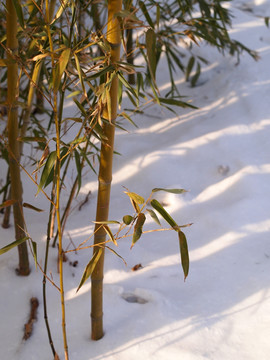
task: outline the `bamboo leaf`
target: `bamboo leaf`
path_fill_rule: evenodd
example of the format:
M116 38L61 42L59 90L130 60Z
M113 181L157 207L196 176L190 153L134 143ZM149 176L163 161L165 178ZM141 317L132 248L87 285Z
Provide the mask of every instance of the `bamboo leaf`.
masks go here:
M164 104L173 105L185 108L188 107L195 109L197 109L197 107L190 104L176 99L168 98L159 98L159 101Z
M43 212L44 210L38 208L28 203L23 202L25 203L21 204L24 206L22 207L28 208L35 211L39 212Z
M139 98L138 97L135 90L130 85L128 82L120 72L118 70L117 74L118 78L122 83L132 94L135 98ZM136 102L135 105L136 107Z
M125 215L124 217L123 215L123 220L124 224L129 225L130 225L130 224L133 220L135 218L130 215Z
M118 116L122 116L126 119L134 126L137 128L138 128L138 127L130 117L129 115L124 112L123 112Z
M131 248L133 247L135 243L139 240L142 234L142 229L146 219L146 217L144 213L139 213L134 227L134 231L133 235Z
M31 239L31 241L33 253L34 260L36 269L37 269L37 243Z
M24 21L22 6L21 5L20 0L12 0L13 4L14 5L17 16L20 26L24 29L25 26Z
M60 56L59 61L57 65L56 72L56 77L54 85L54 89L56 92L59 88L61 81L62 76L68 64L71 52L71 48L67 48L63 50Z
M48 140L44 137L32 137L28 136L30 137L18 137L17 139L18 141L27 142L39 142L46 143L47 141Z
M122 101L123 90L123 86L122 82L118 82L118 100L119 108L121 107Z
M154 24L150 15L147 10L147 8L144 3L143 1L139 1L139 5L149 25L153 28L154 28Z
M111 230L110 229L107 225L105 225L103 226L106 232L110 238L111 240L114 244L114 245L118 246L118 245Z
M61 3L61 4L52 22L52 23L56 21L62 14L69 1L70 0L62 0Z
M93 255L91 259L85 268L84 272L82 276L81 280L76 292L78 292L85 282L92 274L98 261L101 256L103 249L101 248L99 248Z
M188 247L186 238L185 234L181 231L179 229L178 233L180 250L182 267L183 269L185 280L188 275L189 269L189 258Z
M84 94L86 94L86 92L83 80L82 73L82 72L79 61L78 57L74 52L74 55L76 66L78 72L79 78L82 88Z
M151 209L146 209L149 213L152 218L157 224L161 226L161 224L155 212Z
M1 204L0 205L0 209L5 208L11 206L18 201L16 200L7 200Z
M30 238L28 237L24 237L11 243L7 245L0 249L0 255L4 253L21 244Z
M104 75L110 71L114 69L112 65L110 65L106 67L101 69L101 70L87 77L88 80L93 80L97 78L101 78Z
M78 185L77 194L79 193L81 186L81 172L82 168L81 167L80 156L77 150L75 149L74 153L75 155L75 160L77 172L78 181Z
M156 36L155 31L151 28L147 30L146 35L146 46L148 62L150 72L153 79L155 79L156 69L156 63L157 65L156 58Z
M125 192L128 196L138 204L140 205L144 203L145 202L144 198L137 194L133 192Z
M110 247L109 246L105 246L105 248L106 248L116 255L117 256L123 261L126 266L127 266L127 264L123 257L121 256L114 250Z
M46 183L53 168L55 164L57 156L56 151L54 151L50 153L44 166L43 171L41 175L40 182L39 182L37 194L38 194L40 190Z
M156 188L152 189L153 194L155 192L162 191L175 194L181 194L187 192L186 190L182 189L171 189L159 188Z
M155 199L154 198L151 202L152 207L169 223L169 225L177 231L178 227L178 226L171 216L168 213L159 202Z
M131 203L136 213L140 213L140 208L136 202L131 198L130 199Z

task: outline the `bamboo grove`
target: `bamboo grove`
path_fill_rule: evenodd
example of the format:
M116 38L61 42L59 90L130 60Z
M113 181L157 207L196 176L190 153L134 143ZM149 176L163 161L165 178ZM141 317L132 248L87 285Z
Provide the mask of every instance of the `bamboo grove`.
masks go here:
M182 228L191 224L179 225L154 197L157 191L167 191L177 194L183 193L184 189L153 189L147 200L127 189L126 193L133 206L134 215L124 215L122 220L109 221L110 198L115 128L123 129L126 121L134 125L132 115L151 105L163 106L172 111L177 107L196 107L189 101L184 101L180 90L175 82L175 74L182 73L192 86L196 86L203 64L208 62L193 50L204 40L223 53L227 52L238 57L244 50L256 59L256 54L229 36L228 29L231 24L231 14L222 1L190 0L153 1L110 0L106 1L58 0L6 0L5 4L1 3L0 18L1 55L0 62L0 90L1 112L0 133L1 176L3 186L0 190L3 227L8 227L11 206L14 214L15 240L0 249L1 255L14 247L18 247L19 263L17 271L19 275L29 275L32 261L42 272L44 318L50 344L54 359L58 358L51 334L47 304L47 283L51 281L46 274L50 247L58 247L59 257L59 285L54 284L60 294L63 339L65 359L69 359L65 313L64 271L63 264L65 253L63 245L63 235L73 199L78 195L83 184L83 172L90 169L98 182L96 219L89 219L89 223L95 222L94 243L90 245L89 262L85 267L78 290L90 276L92 278L91 299L92 339L97 340L103 337L102 302L104 249L115 252L111 246L130 233L133 247L142 235L147 212L160 225L159 216L169 224L168 230L177 231L184 277L188 276L189 266L187 241ZM37 243L28 233L23 210L40 211L23 198L22 171L36 186L37 195L46 197L48 205L47 236L46 249L42 266L38 263L36 253ZM162 57L168 69L170 84L167 93L160 92L156 75ZM61 194L71 167L76 168L76 177L70 189L67 203L63 204ZM73 101L74 115L65 118L64 111L67 101ZM24 165L27 158L32 161L31 170ZM119 227L115 234L111 229L111 224ZM65 141L67 132L70 140Z

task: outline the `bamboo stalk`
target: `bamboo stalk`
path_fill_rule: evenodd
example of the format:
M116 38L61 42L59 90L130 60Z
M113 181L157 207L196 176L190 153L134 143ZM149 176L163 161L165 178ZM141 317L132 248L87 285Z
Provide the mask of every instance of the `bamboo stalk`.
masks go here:
M100 164L98 181L99 181L97 206L96 215L96 221L104 221L108 220L111 184L112 176L112 168L114 144L114 140L115 128L114 124L117 116L117 100L118 80L116 76L112 82L110 91L111 109L110 117L107 110L104 111L103 116L106 120L111 117L111 123L104 123L103 128L105 137L107 141L102 143L100 157ZM91 290L92 306L91 310L92 330L92 339L97 340L103 337L103 279L104 257L104 247L102 254L92 274L92 286ZM122 0L108 0L108 16L107 39L111 45L111 62L119 61L120 55L120 50L121 42L119 21L113 16L122 9ZM95 245L105 242L106 236L106 231L100 225L96 225L95 231L94 244ZM94 246L94 252L96 252L100 247Z
M6 0L7 30L7 45L8 51L7 58L9 61L7 72L8 72L7 78L8 88L7 100L8 106L8 132L9 154L9 161L11 185L11 199L16 201L13 206L14 221L15 227L15 233L16 241L26 236L22 204L22 195L23 191L21 181L19 162L20 158L20 153L19 144L17 140L18 136L18 109L16 104L18 92L18 65L14 61L14 57L18 52L17 27L17 15L12 0ZM18 274L27 276L30 273L27 246L25 242L18 246L19 258L19 263Z

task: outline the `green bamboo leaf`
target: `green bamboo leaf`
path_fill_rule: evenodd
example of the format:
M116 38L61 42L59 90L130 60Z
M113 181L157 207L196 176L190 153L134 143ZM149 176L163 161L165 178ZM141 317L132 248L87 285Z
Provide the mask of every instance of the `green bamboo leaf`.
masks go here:
M85 109L79 101L75 98L73 98L73 100L81 112L86 118L88 115Z
M28 203L23 202L25 203L21 204L24 206L22 207L28 208L37 212L43 212L44 210L38 208Z
M28 237L24 237L11 243L0 249L0 255L4 253L21 244L30 238Z
M31 239L31 241L33 253L34 260L36 269L37 269L37 243Z
M150 73L154 80L155 78L157 61L156 63L156 36L155 31L151 28L147 30L146 35L146 46L148 62Z
M265 24L268 28L269 27L269 23L270 17L266 17L264 18Z
M118 245L115 238L114 237L114 236L112 232L108 226L106 225L103 226L108 236L109 236L111 240L114 244L114 245L118 246Z
M149 213L152 218L157 224L161 226L161 224L155 212L151 209L146 209Z
M122 116L126 119L134 126L137 128L139 127L134 123L134 122L129 115L124 112L123 112L118 116Z
M111 65L110 65L106 67L101 69L101 70L87 77L88 80L93 80L97 78L100 78L107 73L114 69L115 68Z
M154 28L154 24L150 15L147 10L147 8L144 3L143 1L139 1L139 5L149 25L153 28Z
M158 3L156 5L156 21L157 27L159 30L160 15L160 7Z
M93 255L91 259L85 268L84 272L82 276L81 280L76 292L78 292L85 282L92 274L95 268L97 263L101 256L103 249L101 248L99 248Z
M146 217L144 213L139 213L134 227L134 231L133 235L131 248L133 247L135 243L139 240L142 234L142 229L146 219Z
M24 21L23 12L20 0L12 0L13 4L14 5L17 16L20 26L24 29L25 26Z
M77 194L79 193L81 186L81 172L82 168L81 167L80 156L77 150L75 148L74 152L75 156L75 160L77 172L78 184Z
M175 194L181 194L187 192L186 190L182 189L171 189L159 188L156 188L152 189L153 194L155 192L162 191Z
M122 101L123 90L123 86L122 82L118 82L118 101L119 107L121 107Z
M135 98L139 98L138 97L135 90L130 85L128 82L120 72L118 70L117 74L118 78L122 83L132 94ZM136 102L135 105L136 107Z
M83 79L81 67L79 61L78 57L74 52L74 55L76 66L78 72L79 78L82 88L84 94L86 94L86 92Z
M67 96L67 98L69 98L77 96L81 94L81 91L79 90L75 90L77 91L74 91Z
M59 61L57 65L56 72L56 77L54 85L54 89L56 92L59 88L61 81L62 76L68 64L71 52L71 48L67 48L63 50L60 56Z
M38 189L37 194L38 194L40 190L46 183L52 170L54 167L56 160L57 156L56 151L52 151L48 157L43 169L38 187Z
M124 217L123 215L123 220L124 224L129 225L130 225L130 224L133 220L135 218L130 215L125 215Z
M190 108L197 109L197 107L190 104L186 102L181 101L176 99L168 98L159 98L160 103L171 105L173 105L185 108L188 107Z
M137 194L133 192L125 192L128 196L138 204L140 205L144 203L145 202L144 198Z
M65 8L69 2L69 0L62 0L61 3L61 4L58 10L57 11L55 16L51 24L55 22L62 14Z
M17 139L18 141L27 142L38 142L47 143L47 139L44 137L31 137L27 136L29 137L18 137Z
M186 70L186 81L188 81L189 77L190 74L193 68L195 62L195 58L192 56L189 60Z
M189 258L188 247L186 238L185 234L181 231L179 229L178 233L180 250L181 257L181 261L184 274L184 278L185 280L188 275L189 269Z
M105 246L105 248L106 248L116 255L117 256L123 261L126 266L127 266L127 264L123 257L119 255L116 251L108 246Z
M177 224L173 219L163 207L156 199L153 199L151 202L152 207L169 223L169 225L177 231L176 229L178 229L178 225Z

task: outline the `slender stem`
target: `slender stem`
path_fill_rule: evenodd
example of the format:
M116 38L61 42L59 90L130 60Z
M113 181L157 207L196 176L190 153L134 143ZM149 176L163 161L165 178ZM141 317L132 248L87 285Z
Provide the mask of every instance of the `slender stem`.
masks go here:
M66 332L65 309L64 289L63 272L63 253L62 236L62 232L60 210L60 185L61 181L60 176L61 165L60 144L60 129L58 121L57 110L57 93L55 90L54 99L55 120L56 134L56 151L57 155L56 170L56 207L55 205L58 232L59 254L59 264L60 290L61 300L62 322L62 329L64 346L65 356L65 360L68 360L69 356L68 355L68 348Z
M117 116L117 100L118 80L116 75L112 82L110 91L111 109L110 117L106 109L102 116L107 119L111 118L111 122L105 122L103 128L106 141L102 143L100 157L99 180L98 195L96 215L96 221L104 221L108 220L111 184L112 176L112 168L114 144L114 140L115 128L114 124ZM92 274L92 286L91 290L92 306L91 310L92 328L92 339L97 340L103 337L103 285L104 251L104 246L102 254ZM119 61L121 41L120 34L120 26L118 21L114 15L122 9L122 0L108 0L108 16L107 39L111 46L111 62ZM94 242L94 252L98 251L100 244L105 243L106 235L105 229L96 224Z
M53 217L54 206L53 206L55 195L55 182L53 182L51 195L51 199L52 201L50 205L50 211L48 224L47 229L47 237L45 255L43 275L43 300L44 318L48 336L49 342L54 358L55 358L56 353L53 342L50 329L47 310L47 305L46 288L47 278L46 280L47 268L48 260L49 248L50 240L52 236L53 232L54 215Z

